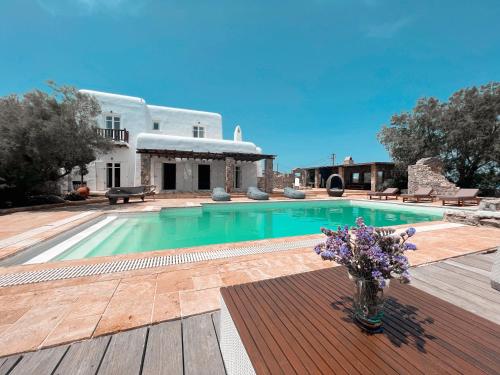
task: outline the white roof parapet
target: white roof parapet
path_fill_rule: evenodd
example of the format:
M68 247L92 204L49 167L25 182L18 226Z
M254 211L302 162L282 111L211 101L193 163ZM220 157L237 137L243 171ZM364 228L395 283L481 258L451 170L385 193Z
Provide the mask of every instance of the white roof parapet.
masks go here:
M80 89L79 92L90 95L101 97L105 97L110 99L126 101L134 102L140 104L145 104L145 100L142 98L110 93L97 91L85 89Z
M222 118L221 114L214 112L210 112L197 110L181 108L177 108L164 106L154 105L148 104L147 106L150 110L155 111L177 112L182 113L189 113L201 115L217 117L218 118Z
M169 150L188 151L199 152L222 153L238 153L259 154L262 152L256 146L256 145L250 142L236 142L228 140L223 140L204 138L196 138L176 136L144 133L140 133L137 137L137 149L156 150Z

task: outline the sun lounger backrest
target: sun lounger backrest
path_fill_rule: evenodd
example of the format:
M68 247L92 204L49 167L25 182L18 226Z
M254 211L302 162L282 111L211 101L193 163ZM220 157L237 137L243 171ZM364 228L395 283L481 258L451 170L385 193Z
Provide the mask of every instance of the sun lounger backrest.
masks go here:
M383 193L388 194L397 194L399 190L398 188L388 188L384 190Z
M472 198L476 197L479 192L479 189L461 189L456 193L456 197L465 198Z
M433 190L432 188L426 187L420 187L415 191L414 195L427 196L431 194Z

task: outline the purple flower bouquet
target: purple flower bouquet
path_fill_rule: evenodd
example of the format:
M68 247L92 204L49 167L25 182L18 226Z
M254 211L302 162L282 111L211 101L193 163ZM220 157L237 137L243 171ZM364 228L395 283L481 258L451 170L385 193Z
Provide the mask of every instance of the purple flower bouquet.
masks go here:
M384 291L389 285L390 279L396 278L405 283L410 281L408 258L403 254L409 250L416 250L416 245L406 241L416 233L415 228L410 228L399 234L395 234L395 230L391 228L377 228L365 225L363 218L357 218L356 226L350 229L346 226L335 231L323 228L320 229L327 237L326 241L314 247L315 252L325 260L333 261L347 267L349 276L355 283L353 307L354 318L366 331L375 332L382 330L383 305L384 301Z

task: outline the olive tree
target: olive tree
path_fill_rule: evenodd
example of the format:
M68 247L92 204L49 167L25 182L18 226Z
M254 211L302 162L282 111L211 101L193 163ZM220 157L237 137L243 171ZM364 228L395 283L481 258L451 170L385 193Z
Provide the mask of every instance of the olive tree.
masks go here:
M395 162L399 171L406 170L408 166L425 157L440 156L443 161L447 177L461 187L481 187L484 193L492 193L499 188L500 180L500 83L493 82L486 85L462 89L453 94L446 103L434 98L420 98L412 111L393 115L389 126L384 126L378 135L378 139L386 148Z
M99 104L94 97L80 92L73 87L56 85L49 81L50 93L35 89L21 96L15 94L0 98L0 177L10 194L3 193L4 199L9 194L11 199L18 200L30 193L44 192L48 183L57 181L70 173L75 167L83 166L96 159L98 153L107 152L111 147L111 142L98 134L96 117L101 113Z

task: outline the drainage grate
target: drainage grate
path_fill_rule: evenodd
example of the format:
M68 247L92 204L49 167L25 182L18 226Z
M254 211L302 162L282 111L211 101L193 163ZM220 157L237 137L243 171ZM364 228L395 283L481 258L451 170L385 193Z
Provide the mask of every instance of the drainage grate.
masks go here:
M20 285L90 276L142 269L161 267L167 266L228 258L246 255L251 255L274 252L290 250L306 247L312 247L322 240L320 239L309 239L289 242L283 242L266 245L257 245L238 248L230 248L211 251L168 255L146 258L125 260L86 265L56 268L50 269L18 273L6 274L0 276L0 287Z

